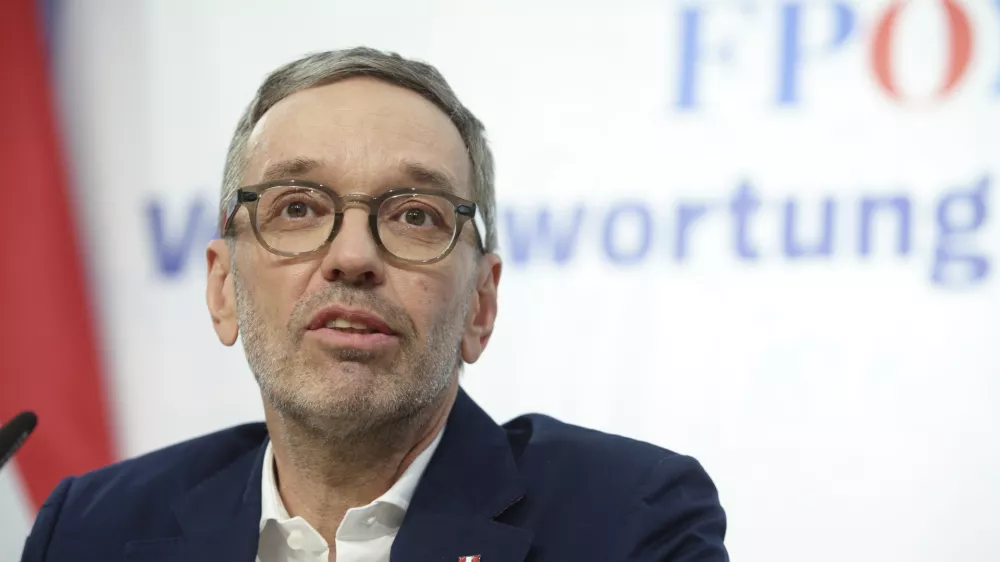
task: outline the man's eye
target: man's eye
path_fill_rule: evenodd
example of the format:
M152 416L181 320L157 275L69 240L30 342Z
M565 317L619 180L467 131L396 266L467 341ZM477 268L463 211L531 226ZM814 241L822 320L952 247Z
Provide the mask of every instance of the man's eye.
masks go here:
M284 213L291 218L301 218L307 216L309 211L309 206L302 202L292 202L285 206Z
M403 215L403 220L408 224L414 226L432 226L434 221L430 214L422 209L414 208L405 211Z

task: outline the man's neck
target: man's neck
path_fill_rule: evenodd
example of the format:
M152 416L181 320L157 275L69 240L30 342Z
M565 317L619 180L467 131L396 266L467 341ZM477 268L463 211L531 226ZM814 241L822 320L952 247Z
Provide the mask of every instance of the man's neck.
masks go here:
M444 426L457 394L457 384L425 411L403 424L384 428L368 438L343 440L317 433L265 406L265 416L272 443L275 465L276 484L283 503L290 516L301 516L322 535L333 550L337 530L348 509L369 504L388 490L414 461L434 440Z

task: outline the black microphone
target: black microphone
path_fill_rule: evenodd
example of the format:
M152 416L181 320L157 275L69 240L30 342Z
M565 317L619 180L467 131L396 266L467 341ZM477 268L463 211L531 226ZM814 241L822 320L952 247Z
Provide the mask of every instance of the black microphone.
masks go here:
M0 469L4 466L21 446L37 425L37 416L32 412L26 411L18 414L0 428Z

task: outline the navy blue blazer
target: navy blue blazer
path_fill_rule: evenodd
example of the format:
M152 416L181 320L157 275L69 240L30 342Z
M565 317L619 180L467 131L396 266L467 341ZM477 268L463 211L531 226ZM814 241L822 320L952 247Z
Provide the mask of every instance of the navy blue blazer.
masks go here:
M454 562L462 556L480 555L480 562L727 561L723 540L727 523L714 484L696 460L645 443L569 425L543 415L525 415L500 427L461 390L440 443L417 488L391 549L392 562ZM261 505L262 459L268 437L265 425L258 423L231 428L62 481L41 507L23 553L22 562L71 562L124 560L130 562L253 562L257 551Z

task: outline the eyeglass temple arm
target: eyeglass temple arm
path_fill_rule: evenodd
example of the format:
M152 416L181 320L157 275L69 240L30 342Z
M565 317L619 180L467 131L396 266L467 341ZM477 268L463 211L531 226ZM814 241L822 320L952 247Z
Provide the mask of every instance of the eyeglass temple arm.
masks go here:
M472 218L476 230L477 238L480 248L483 253L487 253L486 246L486 240L485 238L487 234L486 226L481 213L477 207L477 209Z

